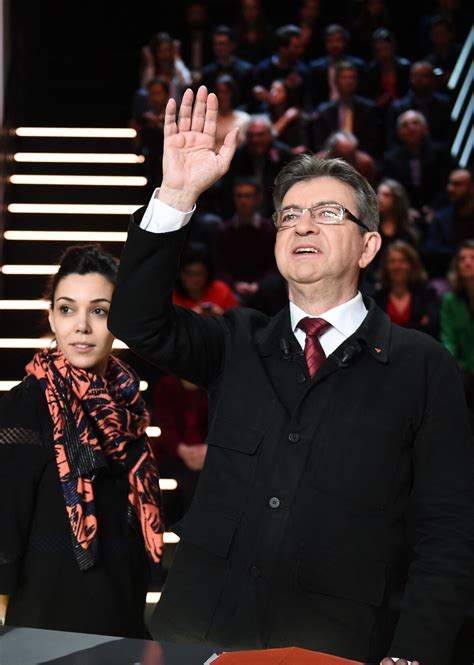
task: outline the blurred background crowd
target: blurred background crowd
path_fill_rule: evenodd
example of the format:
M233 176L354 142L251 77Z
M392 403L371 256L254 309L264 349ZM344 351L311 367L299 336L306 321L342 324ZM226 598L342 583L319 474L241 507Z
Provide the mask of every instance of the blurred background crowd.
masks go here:
M239 145L228 174L199 200L175 291L175 303L214 317L235 306L252 306L272 315L288 301L284 282L277 272L273 256L272 183L279 169L297 153L308 152L322 157L339 157L351 163L375 188L379 202L382 249L361 285L362 294L371 296L395 323L423 331L441 341L455 357L463 373L469 406L474 410L474 189L472 169L460 167L452 158L451 92L447 85L473 18L457 0L439 0L414 23L409 9L396 8L381 0L346 3L346 11L334 13L332 3L322 0L300 0L276 21L271 8L259 0L242 0L215 24L207 2L193 1L186 3L184 27L179 31L156 30L139 52L138 84L130 102L130 126L137 130L136 147L147 157L144 166L150 196L161 181L164 108L170 95L179 102L186 88L204 85L219 97L218 148L230 128L240 127ZM185 476L184 509L188 502L206 453L207 397L199 388L166 375L156 380L154 391L155 418L163 425L160 445L162 472ZM413 38L406 53L399 13L404 11Z

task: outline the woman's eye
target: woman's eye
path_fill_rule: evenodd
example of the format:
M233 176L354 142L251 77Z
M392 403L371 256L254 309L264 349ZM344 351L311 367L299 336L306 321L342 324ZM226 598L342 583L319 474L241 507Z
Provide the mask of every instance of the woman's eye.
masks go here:
M100 307L93 309L93 313L100 316L107 316L108 312L106 309Z
M72 311L72 310L69 306L63 305L61 307L60 305L59 311L64 314L66 314Z

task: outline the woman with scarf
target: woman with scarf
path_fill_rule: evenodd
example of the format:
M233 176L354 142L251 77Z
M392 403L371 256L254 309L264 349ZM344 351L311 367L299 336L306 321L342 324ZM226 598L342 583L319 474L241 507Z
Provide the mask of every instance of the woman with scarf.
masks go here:
M51 285L49 321L55 340L51 347L36 354L26 368L26 378L0 400L0 612L8 625L133 637L147 637L143 616L149 573L160 560L163 542L158 471L146 433L149 417L139 390L139 381L133 370L111 354L113 338L106 325L117 271L117 261L93 245L67 249Z

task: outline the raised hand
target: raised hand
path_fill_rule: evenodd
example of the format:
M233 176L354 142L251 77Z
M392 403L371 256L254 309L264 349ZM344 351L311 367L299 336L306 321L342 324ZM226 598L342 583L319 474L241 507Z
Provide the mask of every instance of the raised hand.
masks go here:
M194 96L192 90L187 89L183 97L179 112L178 120L176 123L176 103L172 98L168 102L165 114L164 135L163 178L159 199L174 207L184 210L189 210L200 195L227 172L236 147L238 130L234 129L230 131L218 153L215 152L215 141L218 104L217 97L212 93L208 94L207 89L202 85L198 90L193 106Z

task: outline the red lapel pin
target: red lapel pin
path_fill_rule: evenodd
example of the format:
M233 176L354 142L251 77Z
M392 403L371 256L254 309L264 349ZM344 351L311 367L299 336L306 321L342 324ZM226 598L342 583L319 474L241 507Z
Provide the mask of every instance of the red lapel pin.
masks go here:
M382 351L382 349L377 347L374 347L374 349L377 353L381 353Z

